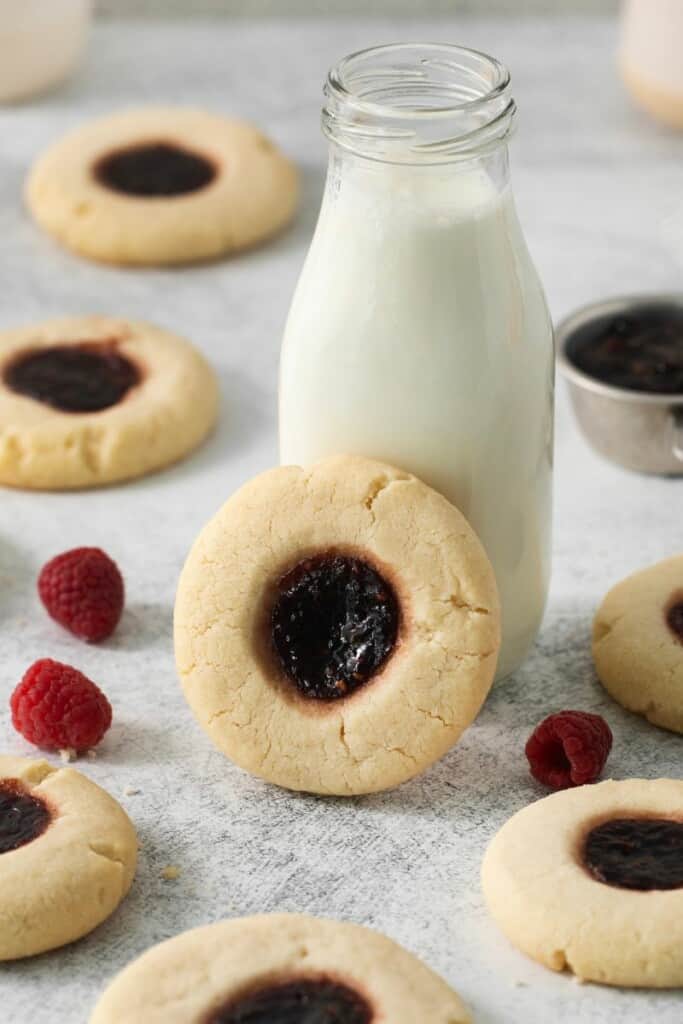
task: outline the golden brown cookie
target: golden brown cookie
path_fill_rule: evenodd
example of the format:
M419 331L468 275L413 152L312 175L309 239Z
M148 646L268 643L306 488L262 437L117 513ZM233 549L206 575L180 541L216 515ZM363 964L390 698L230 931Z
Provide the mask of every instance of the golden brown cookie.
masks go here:
M26 201L37 223L64 244L90 259L121 264L171 264L210 259L253 244L276 232L292 217L298 196L297 171L275 146L252 125L199 110L180 108L148 108L118 113L90 122L51 146L34 164L27 182Z
M35 955L81 938L110 916L128 892L134 876L137 856L137 842L134 828L120 805L102 789L72 768L52 768L46 761L0 756L0 961Z
M489 910L508 939L524 953L556 971L571 970L579 979L614 985L660 988L683 986L683 781L630 779L583 786L553 794L517 812L500 830L488 848L483 865L483 887Z
M347 1024L469 1024L470 1018L457 994L418 959L383 935L359 926L301 915L281 914L225 921L190 931L151 948L110 983L90 1018L90 1024L191 1024L268 1024L283 1019L309 1024L324 1020Z
M60 489L94 487L146 474L179 460L202 441L216 421L218 392L215 376L199 352L183 339L150 324L97 316L55 320L19 329L0 332L0 484L33 489Z
M593 655L597 673L606 690L621 706L644 716L652 723L683 734L683 555L678 555L634 574L614 586L605 597L596 614L593 631Z
M267 780L292 789L346 795L377 791L398 785L427 768L454 744L478 713L493 680L500 641L500 617L494 577L483 548L460 512L424 483L389 466L361 457L337 456L309 468L283 467L261 474L232 497L202 531L185 564L177 594L175 620L177 665L187 699L200 723L216 745L240 766Z

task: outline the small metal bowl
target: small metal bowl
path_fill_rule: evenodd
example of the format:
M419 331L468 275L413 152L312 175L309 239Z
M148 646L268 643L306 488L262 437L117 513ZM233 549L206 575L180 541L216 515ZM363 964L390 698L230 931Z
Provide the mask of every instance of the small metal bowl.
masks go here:
M645 473L683 475L683 395L656 394L615 387L587 375L573 363L572 353L581 330L593 320L656 309L665 310L674 307L683 315L683 294L638 295L595 303L580 309L562 321L556 331L558 368L569 384L570 397L580 427L587 440L597 452L625 468Z

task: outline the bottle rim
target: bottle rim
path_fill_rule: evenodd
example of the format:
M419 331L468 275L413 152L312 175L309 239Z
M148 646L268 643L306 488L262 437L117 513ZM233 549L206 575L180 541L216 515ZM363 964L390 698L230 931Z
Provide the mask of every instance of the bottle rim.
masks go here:
M511 74L499 60L481 51L451 43L392 43L357 51L344 58L330 70L324 88L326 100L321 117L324 134L338 145L370 159L392 162L432 163L471 158L499 146L512 133L516 106L510 92Z

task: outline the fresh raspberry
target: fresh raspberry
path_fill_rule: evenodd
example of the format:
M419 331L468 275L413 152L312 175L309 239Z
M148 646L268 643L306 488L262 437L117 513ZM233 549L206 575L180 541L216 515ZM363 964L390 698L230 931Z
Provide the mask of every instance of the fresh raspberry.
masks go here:
M34 663L28 670L12 694L10 701L13 725L27 740L44 749L53 750L72 748L77 751L83 751L98 744L111 724L112 710L108 700L99 688L81 672L69 666L47 658Z
M526 744L525 751L532 774L537 780L553 789L561 789L581 785L595 781L601 773L611 749L613 737L609 726L601 716L579 711L565 710L547 717L535 729Z
M38 588L41 599L51 617L78 637L90 642L97 642L109 636L118 624L124 605L124 583L119 569L102 549L85 547L71 550L55 557L43 567L38 580Z

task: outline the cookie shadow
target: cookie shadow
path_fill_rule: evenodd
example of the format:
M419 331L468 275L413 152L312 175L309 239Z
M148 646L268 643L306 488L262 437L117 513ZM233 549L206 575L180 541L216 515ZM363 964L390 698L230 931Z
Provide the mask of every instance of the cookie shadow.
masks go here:
M561 604L553 604L547 614L536 642L522 666L506 679L494 684L480 716L482 722L506 720L532 727L545 716L562 709L573 708L600 713L612 704L599 683L594 669L591 650L592 621L593 610L575 601Z
M221 470L230 459L248 454L265 435L273 436L273 460L276 448L275 435L275 400L268 398L242 371L230 369L219 371L221 402L218 421L213 431L199 447L174 465L136 481L134 485L141 488L165 485L174 488L199 476L215 475L217 470ZM272 406L273 412L266 412Z
M120 622L114 634L99 645L102 649L116 651L139 651L154 646L159 640L170 641L173 633L173 604L157 602L131 602L126 605Z
M274 431L276 423L276 397L258 386L242 371L233 367L218 371L221 399L221 407L217 426L209 441L198 454L206 460L217 461L221 458L248 451L266 430Z
M600 685L593 667L590 645L592 614L576 603L552 607L533 649L524 664L508 678L495 684L477 718L445 756L425 772L394 790L361 798L362 803L380 813L394 814L398 811L418 818L438 814L455 831L477 828L485 835L493 833L497 824L528 803L547 795L547 791L531 777L524 753L525 743L534 727L547 715L566 708L579 709L601 714L611 722L622 717L633 718L616 706Z
M380 814L400 812L417 818L438 814L453 831L476 828L484 837L491 836L508 817L527 804L547 796L549 791L531 776L524 751L525 743L536 725L549 715L565 709L586 711L603 716L612 730L615 742L601 778L654 777L666 774L678 775L680 737L654 726L641 716L623 709L601 686L593 664L591 648L593 609L577 601L553 605L532 651L522 667L505 680L495 684L479 716L450 751L428 771L395 790L359 799Z
M80 978L98 987L125 965L145 950L199 920L184 921L183 888L179 881L166 881L161 872L173 859L173 845L170 836L159 835L154 826L138 827L139 852L136 873L130 891L112 914L87 935L63 947L17 961L0 965L0 986L5 975L16 985L26 985L27 989L44 984L57 972Z
M190 712L187 708L187 723L181 717L174 729L150 724L150 720L141 721L139 717L117 717L96 760L108 765L121 765L127 768L135 766L158 766L161 776L172 775L177 766L182 764L188 755L185 737L190 720ZM164 689L173 687L173 699L182 700L179 690L179 683L165 672L162 677ZM164 692L152 696L152 700L164 701Z

